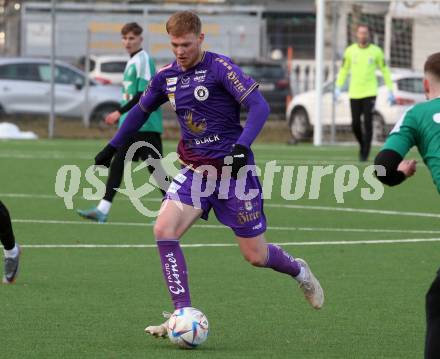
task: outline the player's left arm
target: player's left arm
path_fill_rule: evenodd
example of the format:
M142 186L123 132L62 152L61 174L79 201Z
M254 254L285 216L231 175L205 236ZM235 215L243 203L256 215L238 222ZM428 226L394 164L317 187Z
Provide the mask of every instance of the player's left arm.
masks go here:
M410 109L404 115L401 120L398 121L388 137L382 149L375 158L375 166L381 166L385 169L385 173L376 168L377 178L386 185L393 186L400 184L407 178L413 175L416 170L416 160L404 160L405 156L409 151L417 142L417 128L416 121Z
M242 132L229 155L230 161L229 163L232 167L231 176L236 179L240 169L248 164L248 159L251 145L262 129L271 109L258 89L258 83L250 77L243 73L241 68L229 61L222 58L217 58L218 77L223 86L235 99L239 103L244 105L247 110L247 116L246 123Z
M268 117L270 110L269 106L264 98L258 89L258 84L255 80L243 73L240 67L232 62L222 58L218 58L214 60L218 63L217 68L218 78L224 87L235 99L239 103L244 105L247 111L247 117L245 126L241 135L237 141L237 145L249 148L262 129Z

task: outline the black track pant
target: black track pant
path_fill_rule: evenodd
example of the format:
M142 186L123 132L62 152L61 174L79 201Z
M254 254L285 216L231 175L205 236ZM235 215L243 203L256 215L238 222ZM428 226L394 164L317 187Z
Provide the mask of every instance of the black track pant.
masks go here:
M370 151L373 131L373 113L375 102L376 97L366 97L368 98L356 99L350 99L351 110L352 118L352 129L355 136L360 145L360 156L366 159L368 156Z
M440 268L437 275L432 284L429 290L426 295L426 309L427 327L425 349L425 359L436 359L440 358Z
M0 200L0 240L5 250L9 250L13 249L15 245L15 238L13 232L12 225L10 217L8 210L4 204Z
M140 159L144 161L150 157L155 159L159 159L158 152L162 157L162 149L161 134L154 132L138 132L128 140L125 145L120 147L117 151L111 163L108 179L106 185L106 191L104 199L110 202L112 202L116 192L115 188L119 188L123 178L125 157L128 150L132 144L138 141L144 141L150 143L157 151L157 152L146 146L139 148L136 152L133 160L138 160ZM156 170L161 170L161 168L155 168L148 165L148 169L151 174ZM165 178L166 174L159 177ZM166 193L162 190L161 190L162 194Z

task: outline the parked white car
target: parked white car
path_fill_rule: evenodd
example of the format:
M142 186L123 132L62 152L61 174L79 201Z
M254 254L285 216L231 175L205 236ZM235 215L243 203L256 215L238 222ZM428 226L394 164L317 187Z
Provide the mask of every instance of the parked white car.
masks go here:
M90 78L102 84L106 84L121 85L123 80L123 74L127 63L129 59L129 55L90 55ZM81 57L79 61L80 67L85 71L85 57Z
M373 140L379 142L383 141L386 137L390 128L400 119L406 109L413 104L425 101L425 97L423 87L423 73L407 70L392 70L393 92L397 102L393 105L388 104L388 91L387 87L383 85L383 78L378 76L379 85L374 114L373 131ZM297 140L304 140L310 138L313 132L313 127L315 123L315 104L316 100L315 91L309 91L295 96L292 101L288 104L286 112L286 118L293 137ZM346 85L342 90L339 100L335 104L335 123L337 127L351 127L351 117L350 102ZM324 85L323 94L322 127L331 126L332 120L333 82L329 82Z
M0 63L0 114L12 115L17 114L49 114L50 108L50 87L51 71L49 59L21 58L1 58ZM57 115L68 117L82 117L85 109L85 91L84 87L86 75L81 71L66 63L57 62L55 73L55 111ZM103 86L91 80L89 89L88 112L91 121L102 121L107 114L119 108L119 102L121 97L120 86Z

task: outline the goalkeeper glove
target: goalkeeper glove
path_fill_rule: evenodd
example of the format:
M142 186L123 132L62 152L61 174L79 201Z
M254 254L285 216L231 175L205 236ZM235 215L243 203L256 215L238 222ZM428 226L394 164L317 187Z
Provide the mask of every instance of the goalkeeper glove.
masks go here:
M116 151L116 148L109 144L107 144L95 157L95 166L103 166L109 168L110 166L111 161Z
M241 168L247 165L249 153L249 149L248 148L244 146L239 144L235 144L230 154L226 157L225 158L224 163L232 166L231 173L232 178L237 179L238 173Z
M388 102L390 105L394 105L396 102L395 96L394 95L392 91L389 91L388 96Z

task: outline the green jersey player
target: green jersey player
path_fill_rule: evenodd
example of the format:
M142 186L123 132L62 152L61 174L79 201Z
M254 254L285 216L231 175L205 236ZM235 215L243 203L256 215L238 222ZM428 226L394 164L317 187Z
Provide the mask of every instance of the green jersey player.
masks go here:
M405 156L412 147L416 146L424 162L430 170L435 185L440 194L440 52L428 57L424 67L425 76L424 81L424 88L428 101L411 107L396 124L375 160L375 165L382 166L386 169L382 177L378 168L378 179L385 184L392 186L397 185L416 172L416 160L404 160ZM438 358L440 351L440 269L426 296L427 330L425 353L425 358L430 359Z
M147 122L119 148L112 162L104 196L97 206L84 210L78 210L78 214L84 218L102 223L106 222L117 189L120 185L122 180L126 153L131 145L139 141L143 141L151 145L139 147L134 155L133 161L140 159L144 161L149 158L158 159L162 158L162 146L161 135L163 130L161 109L158 109L150 114ZM142 48L142 28L136 23L129 23L124 25L121 31L123 45L130 57L124 72L121 104L119 110L110 113L104 121L108 124L114 124L119 121L119 128L124 121L130 109L138 103L149 82L155 73L155 66L153 60ZM165 180L167 175L158 161L156 167L148 166L149 170L161 188L162 195L168 186Z

